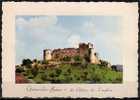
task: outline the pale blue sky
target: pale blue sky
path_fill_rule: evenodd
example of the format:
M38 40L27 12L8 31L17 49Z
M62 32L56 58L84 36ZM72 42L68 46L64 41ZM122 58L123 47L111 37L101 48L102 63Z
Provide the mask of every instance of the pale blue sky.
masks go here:
M16 16L16 64L20 64L22 61L22 59L27 58L34 59L36 58L42 60L43 50L47 48L53 49L56 48L77 47L77 43L82 42L90 42L94 44L96 50L99 54L100 58L108 61L112 64L122 64L122 60L120 47L121 41L120 42L121 36L121 17L117 16L43 16L39 15L41 16Z

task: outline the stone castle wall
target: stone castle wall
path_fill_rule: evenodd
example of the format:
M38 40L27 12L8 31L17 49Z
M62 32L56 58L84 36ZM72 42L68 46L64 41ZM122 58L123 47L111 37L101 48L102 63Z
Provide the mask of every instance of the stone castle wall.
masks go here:
M59 49L55 49L52 51L49 49L44 50L43 57L44 55L43 59L46 60L58 60L62 59L67 56L69 57L73 57L78 55L79 56L83 58L86 56L88 56L90 60L91 63L95 63L98 64L99 63L99 59L98 58L95 54L95 51L92 44L90 43L86 44L84 43L80 43L79 46L79 48L69 48Z
M92 47L90 57L90 62L94 64L99 64L100 62L98 58L95 54L96 53L94 49Z

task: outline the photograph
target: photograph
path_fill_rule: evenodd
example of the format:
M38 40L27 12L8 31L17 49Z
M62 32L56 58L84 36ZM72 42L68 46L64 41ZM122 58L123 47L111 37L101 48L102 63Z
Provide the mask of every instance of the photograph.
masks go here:
M15 83L18 84L51 84L55 83L56 84L71 84L75 83L96 84L104 84L109 83L113 84L118 83L123 83L123 68L123 64L121 44L122 44L122 38L120 34L122 30L122 17L118 16L90 15L70 15L66 16L62 15L52 15L54 16L46 15L38 15L34 16L30 15L16 15L15 18L15 38L16 36L15 45L16 54L15 71Z
M2 96L9 98L73 98L119 98L138 97L138 29L138 21L139 16L138 11L138 3L136 2L131 3L121 2L50 2L2 2L2 9L3 12L2 17Z

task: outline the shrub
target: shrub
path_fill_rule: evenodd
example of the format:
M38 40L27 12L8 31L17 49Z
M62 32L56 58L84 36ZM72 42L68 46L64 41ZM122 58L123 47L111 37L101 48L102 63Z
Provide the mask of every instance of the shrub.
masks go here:
M70 64L60 64L60 67L56 68L52 68L48 67L47 69L40 69L42 68L36 69L32 69L28 68L24 73L27 77L27 78L31 78L37 83L69 83L118 83L122 82L122 72L118 72L110 69L106 67L100 67L103 65L90 64L85 61L86 62L82 63L83 64L78 66L80 67L76 67ZM81 68L82 65L85 68Z
M45 80L45 74L44 73L42 74L43 73L38 73L37 75L33 80L37 83L44 83L45 82L44 78Z
M32 75L35 77L38 73L38 69L36 68L32 68Z
M79 56L74 56L74 61L82 61L82 58Z
M71 57L67 56L63 58L63 61L71 61Z
M42 63L43 64L48 64L48 61L47 60L43 60Z
M24 70L22 67L16 67L16 73L20 73L25 71Z
M27 66L33 63L32 62L30 59L23 59L22 62L22 66L25 66L23 65Z
M84 59L83 58L81 65L83 68L86 68L88 64L88 62Z
M34 59L33 62L36 63L37 63L37 59Z
M27 77L29 78L27 79L32 79L34 76L31 74L30 73Z
M60 75L62 71L60 71L62 70L57 68L56 70L56 74L59 75Z
M108 62L103 60L100 60L102 66L106 66L107 67L108 66Z

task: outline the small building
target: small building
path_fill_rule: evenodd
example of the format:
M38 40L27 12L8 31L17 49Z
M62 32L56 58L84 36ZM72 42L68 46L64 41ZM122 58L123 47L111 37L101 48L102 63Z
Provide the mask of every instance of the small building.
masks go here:
M118 65L112 65L111 67L113 70L122 72L123 70L123 65L122 65L116 64Z
M16 79L16 83L29 83L29 81L24 77L25 76L20 73L16 73L15 77Z

